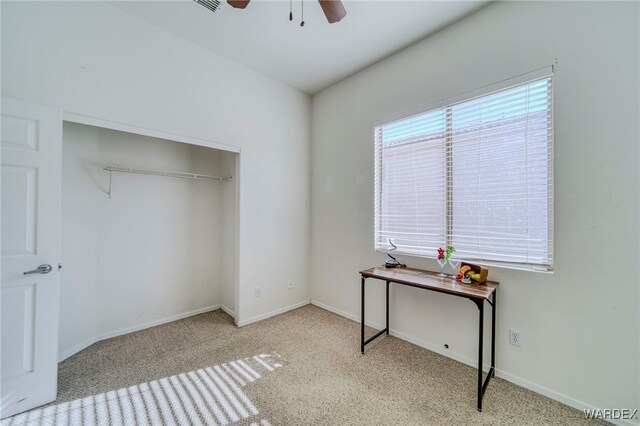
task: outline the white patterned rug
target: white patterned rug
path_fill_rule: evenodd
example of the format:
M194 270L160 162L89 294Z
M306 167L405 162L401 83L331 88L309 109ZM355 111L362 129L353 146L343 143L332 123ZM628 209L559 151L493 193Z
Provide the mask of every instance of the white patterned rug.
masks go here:
M281 356L275 353L263 354L173 376L72 401L33 410L2 420L1 426L28 425L208 425L227 425L241 420L252 421L251 426L269 426L269 421L259 418L259 412L242 389L246 384L260 379L262 375L273 372L284 365Z

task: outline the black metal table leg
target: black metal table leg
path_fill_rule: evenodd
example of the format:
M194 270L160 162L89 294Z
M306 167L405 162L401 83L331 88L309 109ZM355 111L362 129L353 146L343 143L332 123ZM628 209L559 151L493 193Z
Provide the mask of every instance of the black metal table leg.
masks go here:
M365 278L363 275L361 278L361 351L364 355L365 339Z
M364 355L365 347L366 345L386 333L388 336L389 332L389 287L390 283L388 280L386 283L386 328L377 332L376 334L372 336L365 340L365 277L361 275L361 351Z
M389 292L390 282L386 280L386 334L389 335Z
M486 300L492 307L492 311L491 346L491 366L483 382L483 352L484 318L484 299L469 298L477 305L479 312L478 358L478 368L477 373L478 377L477 406L478 411L482 411L482 400L491 378L495 376L495 335L496 313L496 301L495 290L491 298Z
M484 312L484 302L482 301L477 302L479 310L479 335L478 358L478 368L477 399L477 407L478 411L482 411L483 384L483 334L484 326L483 328Z
M492 376L495 376L495 345L496 311L496 299L497 289L493 291L492 300L492 331L491 340L492 338L491 347L491 364Z

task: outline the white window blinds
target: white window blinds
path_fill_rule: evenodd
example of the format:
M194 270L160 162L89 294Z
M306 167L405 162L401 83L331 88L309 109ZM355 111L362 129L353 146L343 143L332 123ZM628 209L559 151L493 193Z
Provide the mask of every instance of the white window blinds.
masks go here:
M552 78L550 74L531 81L451 104L417 115L375 127L376 168L375 249L387 249L390 237L401 253L435 258L437 248L452 244L462 258L482 263L529 269L552 270L553 246L553 187Z

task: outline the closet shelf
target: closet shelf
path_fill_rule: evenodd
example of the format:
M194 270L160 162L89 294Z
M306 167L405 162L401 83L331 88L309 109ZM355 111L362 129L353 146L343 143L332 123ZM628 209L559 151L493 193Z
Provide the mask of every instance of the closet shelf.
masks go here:
M178 178L200 180L214 180L228 182L233 178L230 176L218 176L194 173L161 170L145 169L112 165L105 165L104 170L109 172L109 185L107 195L111 198L112 172L116 172L157 176L171 177Z

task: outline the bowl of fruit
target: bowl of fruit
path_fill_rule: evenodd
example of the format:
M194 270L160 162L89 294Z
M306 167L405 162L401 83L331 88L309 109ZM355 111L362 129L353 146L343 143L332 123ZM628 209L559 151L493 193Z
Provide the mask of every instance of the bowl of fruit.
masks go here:
M456 277L456 280L460 281L463 283L475 283L482 284L487 282L488 276L488 269L484 267L462 262L459 273Z

